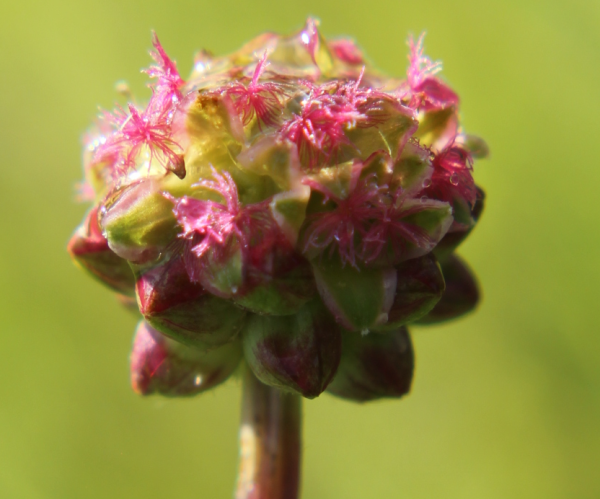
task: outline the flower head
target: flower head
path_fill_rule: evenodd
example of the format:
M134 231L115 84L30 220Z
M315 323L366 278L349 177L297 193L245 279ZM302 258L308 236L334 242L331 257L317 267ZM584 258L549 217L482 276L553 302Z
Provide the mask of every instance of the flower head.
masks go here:
M152 35L151 98L145 106L132 102L111 112L103 111L84 141L85 196L95 204L68 246L77 263L131 303L134 292L143 321L137 331L131 362L133 388L142 394L193 395L217 385L234 371L242 356L261 382L312 398L327 389L339 396L359 401L401 396L409 390L414 364L407 322L432 322L453 318L473 308L478 296L471 273L452 253L478 220L484 195L473 180L473 161L487 151L483 141L461 133L457 95L438 76L441 66L424 55L423 38L409 40L409 70L401 85L375 71L350 39L328 41L320 34L317 20L309 19L303 29L291 36L263 35L229 56L199 55L190 79L184 81L156 35Z

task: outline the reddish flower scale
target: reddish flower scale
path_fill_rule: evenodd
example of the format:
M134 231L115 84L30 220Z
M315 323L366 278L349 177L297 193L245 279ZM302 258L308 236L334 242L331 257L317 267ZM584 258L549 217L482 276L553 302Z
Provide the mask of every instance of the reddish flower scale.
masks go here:
M201 51L189 80L183 80L154 33L150 55L156 63L144 72L151 78L152 95L145 108L130 102L112 112L102 111L97 126L86 135L84 161L85 181L82 192L95 203L83 227L77 231L68 247L74 259L98 279L123 294L136 293L142 320L137 332L131 366L135 391L173 396L196 394L227 379L243 357L260 381L311 398L325 390L331 381L334 394L359 401L404 395L410 386L413 362L407 323L453 319L475 307L474 279L466 270L454 273L454 249L472 229L482 212L483 194L472 178L473 160L487 150L482 140L459 133L458 96L438 76L441 66L424 55L423 38L409 38L409 64L406 81L389 79L373 69L351 39L327 40L320 34L317 20L309 19L303 30L290 36L263 35L229 56L217 57ZM372 373L379 359L386 359L386 372ZM97 227L92 246L88 227ZM443 297L443 315L434 306ZM379 331L376 341L368 331Z

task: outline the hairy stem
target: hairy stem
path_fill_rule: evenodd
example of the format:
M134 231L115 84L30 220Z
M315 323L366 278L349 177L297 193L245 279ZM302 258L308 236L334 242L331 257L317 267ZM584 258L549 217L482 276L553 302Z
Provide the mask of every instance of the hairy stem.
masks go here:
M254 375L247 366L244 371L241 422L239 442L240 448L240 458L237 488L235 499L297 499L299 495L301 451L301 401L299 396L286 393L263 384Z

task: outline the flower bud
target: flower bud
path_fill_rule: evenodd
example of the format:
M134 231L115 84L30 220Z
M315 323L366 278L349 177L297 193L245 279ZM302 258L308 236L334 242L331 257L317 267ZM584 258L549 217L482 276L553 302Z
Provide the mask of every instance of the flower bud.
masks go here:
M152 179L147 179L135 183L114 192L104 204L100 220L101 225L110 247L116 254L125 259L135 263L145 263L155 260L173 240L178 232L178 226L172 211L172 203L163 194L157 181Z
M184 344L205 350L213 349L233 340L243 325L245 312L232 304L209 293L200 285L189 280L182 257L175 255L159 265L148 270L136 268L137 279L136 292L140 311L150 325L164 334Z
M471 271L462 259L455 255L451 255L441 263L441 267L446 284L446 289L442 297L433 309L426 315L417 321L420 324L427 324L436 323L452 319L457 318L473 310L476 306L479 300L479 291L477 283Z
M371 269L360 267L343 266L337 259L313 263L313 269L319 293L323 301L337 322L345 328L352 331L363 331L375 326L386 322L388 313L393 302L397 281L397 273L393 268Z
M237 367L241 358L241 346L239 341L232 342L208 353L182 344L163 335L141 320L136 331L131 358L131 381L134 391L142 395L159 394L170 397L195 395L213 388L227 379Z
M433 255L429 254L422 257L406 261L396 267L397 275L397 283L393 302L388 314L387 322L372 329L379 331L387 331L397 329L401 326L415 321L428 313L438 302L444 293L445 287L444 277L436 259Z
M336 376L327 388L327 392L346 399L359 402L364 402L382 398L398 398L408 393L410 389L413 375L414 363L413 351L409 333L405 327L384 334L372 333L365 335L348 331L343 334L342 357Z
M84 223L79 227L69 242L67 248L74 261L101 282L113 290L126 295L133 295L135 282L131 268L127 262L111 250L106 239L101 233L98 223L98 207L94 207L86 216Z
M323 392L333 377L339 364L341 349L341 336L339 328L331 317L317 300L307 305L294 315L279 317L252 315L243 332L243 347L245 357L250 367L258 379L266 384L310 398L316 397Z

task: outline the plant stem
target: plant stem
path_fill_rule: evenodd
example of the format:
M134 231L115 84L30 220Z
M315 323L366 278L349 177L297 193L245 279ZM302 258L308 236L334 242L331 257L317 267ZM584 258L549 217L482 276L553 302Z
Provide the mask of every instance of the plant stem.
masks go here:
M240 448L240 458L237 488L235 499L297 499L299 495L301 452L301 400L299 396L283 392L260 382L246 365L243 380L242 410L239 442Z

